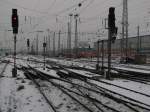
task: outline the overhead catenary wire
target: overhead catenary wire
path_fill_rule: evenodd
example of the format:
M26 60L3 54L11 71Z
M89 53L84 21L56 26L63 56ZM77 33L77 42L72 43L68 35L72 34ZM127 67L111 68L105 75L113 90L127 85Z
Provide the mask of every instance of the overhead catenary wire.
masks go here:
M97 19L97 20L101 18L98 16L97 18L93 18L88 20L88 17L87 20L85 20L83 19L84 22L83 23L85 22L85 23L88 23L88 22L93 21ZM72 8L71 10L68 10L68 11L66 10L66 11L64 11L64 12L60 13L60 15L57 15L57 17L61 16L61 14L63 14L63 13L65 14L65 13L68 13L70 11L75 8ZM36 28L38 28L39 25L43 23L41 23L39 24L39 22L38 21L36 25L34 25L34 27L33 27L35 31ZM142 3L144 2L145 5L147 3L146 1L143 1ZM56 17L56 15L53 15L54 18ZM83 13L85 11L83 7ZM47 16L50 17L50 15L45 15ZM42 20L43 21L46 22L44 21L45 19ZM8 0L5 0L9 2ZM28 9L25 9L25 10L28 10ZM81 9L81 12L82 12L82 9ZM38 20L41 21L41 19ZM1 0L4 1L4 0ZM26 7L23 7L26 8ZM37 10L35 11L36 12ZM26 32L24 33L25 34ZM132 1L134 1L132 0ZM29 9L30 10L30 8ZM95 25L93 24L93 25ZM55 1L55 0L54 1ZM101 3L100 3L101 4ZM12 4L13 5L13 4ZM18 5L18 4L17 4ZM21 7L20 7L21 8ZM35 9L34 9L35 10ZM62 11L63 11L63 10ZM33 11L34 12L34 11ZM44 12L45 13L45 12ZM100 14L99 14L100 15ZM63 15L62 15L63 16ZM82 18L81 18L82 19ZM55 23L54 23L55 24ZM39 24L39 25L38 25Z
M91 4L92 6L92 3L96 0L90 0L90 1L87 5L87 6L83 8L83 9L79 11L79 14L83 13Z
M43 17L50 17L48 16L52 17L51 16L55 17L59 16L64 13L69 11L75 7L78 7L79 3L78 3L76 4L75 4L69 7L64 9L59 12L57 12L53 14L48 14L45 16L39 17L42 18L46 19ZM32 28L34 29L42 23L46 22L44 21L45 22L41 21L41 19L39 21L41 22L37 24ZM82 4L83 3L87 1L88 0L82 0L80 3ZM48 12L47 11L47 13L48 13Z
M11 5L16 6L25 10L27 10L33 12L34 12L42 14L47 14L47 12L43 12L38 10L33 9L22 6L10 1L6 0L1 0L1 2L4 2L8 4L9 5Z

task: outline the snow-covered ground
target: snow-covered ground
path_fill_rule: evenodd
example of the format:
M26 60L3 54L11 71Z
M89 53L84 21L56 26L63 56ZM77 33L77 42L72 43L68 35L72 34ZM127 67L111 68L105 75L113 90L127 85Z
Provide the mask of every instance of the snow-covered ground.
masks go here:
M22 72L20 71L18 71L18 75L17 78L12 78L12 74L11 73L12 69L12 65L9 64L6 69L3 75L4 76L0 78L0 112L48 112L49 110L49 108L47 104L37 89L31 81L26 79ZM3 69L2 65L0 65L1 70Z
M51 108L49 106L32 81L26 78L24 75L23 71L19 70L16 78L12 77L12 73L11 73L13 65L13 63L10 63L6 68L6 69L0 78L0 112L52 112ZM148 105L150 104L150 97L148 97L150 94L150 85L143 84L138 82L131 81L123 79L116 79L109 81L100 76L101 77L97 77L97 80L104 81L105 83L93 80L87 80L90 82L100 87L102 87L114 92L116 92L120 94ZM43 91L53 104L57 110L59 112L87 112L87 110L80 105L62 92L51 84L46 81L38 80L39 81ZM55 77L59 77L56 71L51 68L47 68L43 69L43 64L41 63L37 63L29 61L27 61L27 58L31 58L34 60L42 62L43 58L42 57L26 56L21 56L17 57L22 59L17 59L17 66L22 65L28 67L28 65L44 73L51 75ZM105 104L122 112L132 112L131 109L127 108L127 107L117 103L104 96L94 94L88 91L83 89L84 93L88 93L92 96L101 101ZM93 66L93 63L88 62L87 64L85 63L74 61L63 60L47 58L47 60L67 66L77 66L95 69ZM84 99L75 94L71 93L72 95L86 105L90 107L93 111L94 112L98 111L95 107L91 106L94 105L86 99ZM78 73L89 77L94 77L99 75L97 74L96 74L81 70L67 69L70 71ZM75 91L76 93L76 87L61 81L53 80L52 81L54 82ZM82 81L80 81L76 79L75 79L71 81L73 82L80 85L82 85L88 87L90 86L88 85ZM133 69L133 67L137 67L136 69L141 68L139 67L144 68L144 66L138 66L128 65L127 67L131 66L132 68L129 69ZM5 65L5 63L1 63L0 66L0 72L2 71ZM8 61L13 62L13 59L9 57L10 58L5 58L5 60L10 60ZM105 112L112 112L112 111L105 109L104 108ZM148 71L149 67L147 66L145 71ZM120 88L112 85L120 86L124 88ZM150 108L150 107L140 104L141 105L145 107ZM92 86L89 88L95 89L97 89ZM103 105L99 107L103 109ZM134 90L132 91L127 90L127 89ZM140 93L138 93L132 92L136 91ZM119 68L119 65L115 66ZM149 112L147 111L142 111L145 112ZM51 65L47 65L45 66L49 66ZM107 83L111 83L109 84L105 84ZM144 94L146 95L141 95Z

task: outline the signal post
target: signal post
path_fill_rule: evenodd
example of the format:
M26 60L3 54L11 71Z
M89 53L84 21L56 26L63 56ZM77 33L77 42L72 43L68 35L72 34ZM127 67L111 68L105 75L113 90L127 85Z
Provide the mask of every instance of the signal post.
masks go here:
M45 60L46 62L45 58L45 54L46 46L46 42L44 42L43 45L43 49L44 61L44 66L43 70L45 70L45 62L46 64ZM44 38L44 40L45 40L45 39Z
M31 40L27 39L27 43L28 55L29 55L30 45L30 41ZM29 61L29 57L28 57L27 61Z
M110 7L109 9L108 20L108 72L106 74L106 79L110 80L111 78L111 44L113 41L113 44L116 39L117 31L118 29L115 25L115 8L114 7Z
M17 11L17 9L12 9L12 16L11 21L12 19L12 25L14 37L14 68L12 70L12 77L16 77L17 76L17 72L16 61L16 48L17 36L18 32L19 22Z

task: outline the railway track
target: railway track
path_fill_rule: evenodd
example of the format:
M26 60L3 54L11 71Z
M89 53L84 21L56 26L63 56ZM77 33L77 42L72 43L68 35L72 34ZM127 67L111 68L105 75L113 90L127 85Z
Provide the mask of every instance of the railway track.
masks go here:
M105 112L107 108L108 109L111 111L115 111L117 112L121 110L116 110L113 106L107 105L98 99L98 101L95 96L100 95L109 99L116 103L120 103L122 107L122 104L126 109L127 107L130 111L139 112L146 112L150 111L150 105L146 104L136 100L136 99L131 98L118 93L110 90L101 86L91 83L90 80L96 80L85 76L80 75L82 74L73 73L73 72L68 70L68 68L63 67L57 64L54 65L54 62L52 68L50 69L54 69L54 67L56 71L59 71L59 76L60 74L63 76L66 75L65 80L63 77L61 78L57 78L41 72L31 67L29 68L31 69L35 72L37 73L36 78L48 81L49 82L54 86L59 89L68 96L77 102L85 108L84 105L86 106L86 104L85 103L80 101L82 99L89 101L87 102L92 102L92 105L97 109L100 111ZM123 87L123 88L116 85L111 84L103 81L100 81L101 83L117 87L129 91L142 95L146 97L150 97L148 94L146 94L126 88ZM87 85L91 87L82 86L79 84L72 81L74 80L78 80L82 82L86 85ZM73 77L71 76L68 77L67 74L62 73L62 75L59 70L64 70L67 72L65 73L73 74ZM74 86L75 88L75 90L69 87L66 87L66 85ZM92 111L91 107L87 107L86 111ZM32 78L35 78L35 74L30 74ZM62 83L57 83L59 82L68 83L65 85L60 84ZM81 77L75 79L74 77L76 75ZM103 109L101 110L97 108L99 107L103 107ZM94 94L93 96L89 96L89 94ZM78 98L79 96L83 98L79 99ZM94 89L90 89L92 88L96 88L96 90ZM87 94L84 93L88 92L87 93ZM98 81L97 79L96 81ZM84 92L85 91L87 92ZM65 93L66 92L68 93ZM88 110L89 109L91 110Z
M149 85L150 85L150 78L149 74L144 74L130 71L117 69L116 68L112 68L112 70L114 70L118 72L119 73L113 73L112 76L114 78L119 78L128 80L144 84ZM92 73L95 74L100 74L102 75L100 71L95 71L97 70L82 67L74 66L66 66L64 64L63 67L72 69L81 70L87 71ZM51 68L47 66L48 69L56 69L54 70L60 69L61 66L62 68L62 65L58 64L59 63L49 61L49 62L46 63L49 64L52 66ZM33 61L37 63L39 62L37 61ZM107 69L107 67L104 68ZM41 63L40 61L39 63Z
M55 85L57 84L55 84L51 81L47 81L49 82L54 86L56 87L60 90L69 97L73 100L79 104L83 107L84 107L84 109L90 112L93 112L91 109L82 103L76 98L70 94L66 91L61 88L60 88L57 86ZM39 85L38 82L34 79L32 75L34 75L30 72L29 72L26 74L29 79L33 80L33 81L37 86L38 87L40 92L44 97L47 101L48 102L49 102L49 104L53 105L51 104L53 103L50 103L47 97L45 95L41 90L39 87L40 83ZM41 75L38 77L43 79L41 80L47 80L47 77L45 77ZM54 106L52 106L53 108L54 112L58 112L57 111ZM38 72L33 69L33 68L31 69L35 71L33 72L36 72L38 75L42 73L40 73Z
M111 69L117 72L113 73L112 72L112 77L115 78L119 78L128 80L136 82L141 83L148 85L150 85L150 76L149 74L145 74L134 72L122 70L114 68ZM74 66L64 66L63 64L63 67L71 69L82 70L90 72L94 74L98 74L103 75L100 71L95 71L97 70L82 67ZM54 70L56 67L55 68L54 63L57 67L58 70L58 66L61 66L62 68L62 65L55 63L54 62L52 66L52 64L49 63L52 67ZM107 67L104 68L107 69Z
M70 94L68 93L65 93L69 90L70 93L71 89L68 89L51 81L49 80L48 79L48 78L44 76L46 80L53 84L54 86L60 89L62 90L60 91L62 91L73 99L76 100L78 99L74 98L75 97ZM95 101L103 106L108 109L116 112L120 112L115 109L106 105L99 101L90 97L87 97L87 95L82 95L78 93L75 93L79 96L82 96L84 98L92 100L92 101L95 100ZM81 104L82 104L83 108L85 105L83 105L80 101L76 101ZM92 110L90 111L88 107L86 109L91 112L94 112ZM70 85L71 83L74 87L74 84L69 81L66 82L70 82ZM71 91L74 93L76 92ZM92 103L94 103L93 101ZM65 90L64 91L64 89L65 89ZM67 91L66 92L66 90L67 90ZM96 104L95 103L95 105L96 105Z
M118 72L116 73L112 73L112 77L115 78L121 78L132 81L142 83L148 85L150 85L150 75L146 73L147 74L143 73L144 74L135 72L132 71L122 70L114 68L111 69ZM99 71L97 71L95 70L82 67L66 67L68 68L80 70L84 70L89 72L104 75ZM107 69L107 67L104 68Z
M50 107L50 110L51 108L53 112L57 112L53 104L48 98L42 90L39 83L38 84L38 80L37 82L31 75L31 71L30 73L27 69L24 68L23 70L29 79L32 81L39 91L44 98L47 103Z
M112 70L114 70L118 72L117 74L115 73L112 74L112 77L117 78L121 78L132 81L141 83L145 84L150 85L150 78L149 74L145 73L147 74L142 73L144 74L140 73L131 71L123 70L115 68L112 68ZM62 65L64 66L62 67L73 69L82 70L90 72L96 74L100 74L102 75L100 71L96 71L96 70L83 67L74 66L70 66ZM61 65L57 63L52 61L49 61L46 63L52 65L53 63L52 69L60 69L58 66L63 66ZM39 61L33 61L37 63L38 63L38 62ZM51 69L48 67L47 67L47 68ZM107 67L104 68L107 69ZM39 62L40 63L41 63L43 62ZM56 66L57 65L57 68Z
M123 87L113 84L107 82L101 81L98 82L104 83L108 85L116 86L116 87L130 91L136 93L143 95L147 97L150 97L148 94L145 94L134 90ZM78 75L77 72L76 75ZM67 74L66 73L66 75L67 75ZM87 77L86 76L86 78L87 78Z
M123 105L133 111L139 112L141 112L137 110L140 109L138 108L145 110L150 111L149 108L146 107L149 105L142 104L142 103L135 100L122 95L118 94L114 92L98 86L86 81L87 80L80 80L79 78L79 80L84 82L84 83L89 85L90 86L95 87L100 91L98 91L85 87L72 82L65 79L58 78L48 75L47 75L43 73L38 74L40 73L37 74L41 77L40 78L42 77L42 80L44 76L45 77L44 80L46 80L50 82L50 83L54 85L52 86L57 86L58 89L58 87L62 89L64 90L62 91L68 91L77 95L77 94L85 98L91 101L93 101L94 100L93 104L96 108L97 103L102 105L106 108L107 105L105 105L101 102L98 100L95 101L95 98L93 100L93 97L89 96L82 91L81 92L81 87L83 90L83 88L87 91L91 91L93 95L93 92L100 94L114 101L115 103L117 100L117 103L121 102L122 104ZM77 88L79 92L73 91L69 88L64 86L63 84L63 86L60 84L55 83L57 82L53 82L49 79L57 80L70 84L73 86L77 86L79 88ZM123 97L125 99L119 99L119 97ZM107 106L107 110L109 108L109 109L113 107L108 108ZM112 108L111 111L114 111ZM119 95L118 96L118 97L115 96ZM124 100L127 99L129 100ZM145 106L140 106L143 105ZM79 89L80 86L80 90ZM138 109L136 109L137 107ZM117 110L115 111L117 112ZM79 93L80 92L80 95Z

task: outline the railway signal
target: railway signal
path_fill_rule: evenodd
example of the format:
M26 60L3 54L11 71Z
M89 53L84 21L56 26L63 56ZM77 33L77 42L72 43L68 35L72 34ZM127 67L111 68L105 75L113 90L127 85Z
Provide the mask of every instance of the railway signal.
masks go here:
M111 67L111 43L115 41L116 39L117 32L117 28L115 24L115 8L114 7L110 7L109 9L108 20L108 72L106 74L106 79L109 79L110 81Z
M27 39L27 47L30 47L30 41L31 40Z
M17 39L16 35L18 34L19 20L18 18L17 9L12 9L12 17L11 18L12 22L11 20L12 24L13 31L14 37L14 68L12 70L12 76L15 77L17 76L17 72L16 63L16 37Z
M113 7L109 8L108 22L108 27L112 35L111 36L111 42L112 40L113 44L116 39L117 34L118 30L118 29L115 24L115 9L116 8Z
M115 29L115 8L114 7L110 7L109 9L108 22L108 27L111 28L111 31L114 27Z
M19 21L17 11L17 9L12 9L12 22L13 34L18 34Z
M44 41L43 45L44 49L46 47L46 43Z
M30 44L30 40L28 39L27 38L27 43L28 55L29 55ZM28 57L27 62L29 59Z

